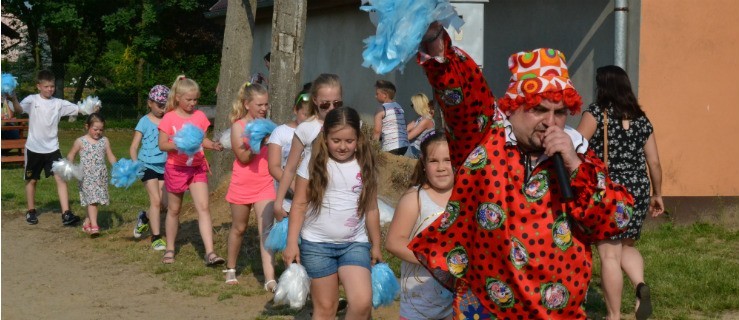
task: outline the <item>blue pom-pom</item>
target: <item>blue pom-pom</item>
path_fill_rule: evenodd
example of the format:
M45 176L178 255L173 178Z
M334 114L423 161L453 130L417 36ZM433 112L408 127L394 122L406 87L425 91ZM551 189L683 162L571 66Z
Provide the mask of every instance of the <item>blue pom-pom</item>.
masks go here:
M193 156L201 150L201 145L204 138L204 131L194 125L190 123L185 123L181 129L174 135L173 140L178 150L179 151L189 156Z
M123 187L128 188L136 181L143 177L145 168L143 163L124 158L117 161L113 166L111 172L111 184L119 188Z
M446 27L453 26L458 30L463 23L448 0L372 0L369 5L361 6L360 9L377 15L377 28L376 35L368 37L363 41L366 46L363 52L364 67L370 67L378 74L385 74L397 68L402 72L406 62L417 53L419 45L430 24L436 20Z
M275 123L268 119L261 118L259 119L255 119L247 124L244 131L243 136L249 143L250 148L254 152L258 153L261 148L261 144L264 138L270 134L277 126Z
M287 243L288 227L288 218L284 218L282 221L275 224L270 231L266 239L264 244L265 248L273 252L277 252L282 251L285 249Z
M400 286L393 272L386 263L378 263L373 266L371 271L372 289L372 299L373 307L377 308L381 306L386 306L392 304L395 298L400 293Z
M2 93L5 94L9 94L13 92L17 86L18 84L16 77L9 73L2 73L2 81L1 85Z

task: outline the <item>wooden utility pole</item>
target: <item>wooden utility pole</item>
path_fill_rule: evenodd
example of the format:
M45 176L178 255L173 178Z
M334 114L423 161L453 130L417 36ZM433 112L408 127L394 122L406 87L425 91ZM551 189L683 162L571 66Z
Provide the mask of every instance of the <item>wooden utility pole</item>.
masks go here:
M227 10L219 80L215 124L215 132L219 133L231 127L229 116L232 103L238 93L239 88L249 79L252 56L253 29L257 5L255 0L229 0ZM215 152L211 166L212 175L209 181L211 190L218 187L223 179L231 170L234 157L231 150L227 149L222 152Z
M292 108L295 103L294 98L302 87L302 60L307 10L307 0L274 0L272 30L272 39L270 69L270 89L271 117L277 124L288 122L292 117Z

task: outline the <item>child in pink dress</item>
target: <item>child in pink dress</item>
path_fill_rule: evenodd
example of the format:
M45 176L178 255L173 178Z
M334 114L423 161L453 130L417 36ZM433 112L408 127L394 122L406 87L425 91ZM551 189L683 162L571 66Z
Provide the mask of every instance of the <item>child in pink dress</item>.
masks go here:
M230 115L230 119L233 123L231 130L231 137L232 149L235 155L231 181L225 198L230 204L232 216L232 225L229 233L228 246L228 258L227 269L223 271L226 275L226 284L238 284L235 270L250 212L253 207L257 216L261 258L265 282L264 289L272 293L276 285L274 266L274 253L263 247L266 234L273 222L273 215L272 204L276 196L273 179L269 172L268 163L268 148L265 140L261 145L260 150L252 150L249 144L243 141L242 136L247 124L256 119L265 118L270 107L268 93L263 86L247 82L240 88L238 98L234 101Z

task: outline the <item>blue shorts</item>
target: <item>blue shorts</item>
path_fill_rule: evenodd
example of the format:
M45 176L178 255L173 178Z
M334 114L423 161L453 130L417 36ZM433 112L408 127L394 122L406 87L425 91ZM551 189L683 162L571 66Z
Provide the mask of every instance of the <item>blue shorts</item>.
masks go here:
M339 267L351 265L364 267L371 271L371 264L370 251L371 245L367 242L351 242L339 244L312 242L302 239L299 245L301 264L304 266L309 277L313 279L325 277L337 273Z

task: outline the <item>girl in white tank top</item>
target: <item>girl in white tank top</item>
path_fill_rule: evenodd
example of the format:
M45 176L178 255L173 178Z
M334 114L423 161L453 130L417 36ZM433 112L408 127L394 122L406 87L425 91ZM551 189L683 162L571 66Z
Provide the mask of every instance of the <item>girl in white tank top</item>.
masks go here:
M453 295L436 280L407 247L412 238L427 227L443 213L450 195L454 181L448 145L443 134L435 134L425 140L421 145L421 156L416 166L413 179L413 187L409 188L400 199L388 232L386 243L387 250L402 260L401 268L400 319L452 319Z

